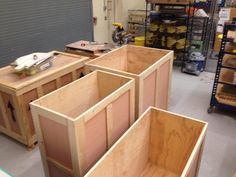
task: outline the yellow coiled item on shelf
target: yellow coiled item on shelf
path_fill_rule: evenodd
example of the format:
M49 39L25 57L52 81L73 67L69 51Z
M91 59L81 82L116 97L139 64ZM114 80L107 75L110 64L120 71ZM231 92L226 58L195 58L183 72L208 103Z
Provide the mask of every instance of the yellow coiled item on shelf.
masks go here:
M152 32L158 31L159 26L158 25L158 24L151 23L150 26L150 31L154 31Z
M187 26L179 26L176 28L176 32L179 33L183 33L187 31Z
M173 33L177 32L176 31L176 30L175 26L168 26L167 28L167 32L172 34Z
M174 44L175 45L177 41L177 40L171 37L167 37L167 46L168 48L172 48Z

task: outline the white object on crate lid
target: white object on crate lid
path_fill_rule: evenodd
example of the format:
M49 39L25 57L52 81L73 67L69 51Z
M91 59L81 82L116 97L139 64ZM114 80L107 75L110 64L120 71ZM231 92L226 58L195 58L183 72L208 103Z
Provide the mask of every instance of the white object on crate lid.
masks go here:
M37 65L43 62L52 57L53 57L54 53L52 52L48 52L50 53L33 53L19 58L12 63L12 65L16 66L15 69L17 71L21 71L25 69L29 69L31 67L35 65Z

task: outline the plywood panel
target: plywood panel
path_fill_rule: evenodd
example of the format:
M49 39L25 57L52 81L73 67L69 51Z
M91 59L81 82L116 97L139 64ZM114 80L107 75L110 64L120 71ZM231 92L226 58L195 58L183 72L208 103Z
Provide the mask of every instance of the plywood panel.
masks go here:
M127 58L126 49L127 48L123 47L118 50L112 50L114 51L107 53L109 54L102 55L104 56L97 58L99 59L94 60L94 62L93 64L105 67L109 67L109 68L118 70L123 71L127 71L128 69L127 62Z
M156 87L157 91L157 103L156 107L160 108L161 109L167 110L168 106L169 92L169 88L170 70L170 61L167 62L161 66L160 66L158 74L160 74L157 76L158 78Z
M40 116L39 121L40 119L40 125L42 130L43 138L45 147L46 152L46 156L54 160L68 168L72 169L72 164L70 148L69 144L68 129L67 127L49 119Z
M163 57L168 54L168 51L155 49L149 48L140 47L128 45L127 48L127 58L128 68L128 72L135 74L140 74L145 70Z
M71 84L67 85L66 89L60 89L56 92L53 94L48 95L45 99L39 101L39 104L52 110L64 114L73 118L75 118L81 114L85 111L93 106L98 102L100 101L98 86L98 81L96 75L92 75L91 77L87 78L83 78L79 80L76 81L75 84Z
M18 118L16 114L16 109L17 109L13 103L13 99L11 95L3 92L0 92L0 93L2 96L3 102L6 112L7 117L10 124L11 130L16 133L20 135L22 134L19 126Z
M98 86L100 98L102 99L104 98L119 88L125 84L126 84L129 79L127 78L120 77L116 75L111 75L107 73L98 73Z
M112 140L111 144L114 144L124 133L129 127L130 123L130 100L130 96L129 92L127 92L115 101L112 105L112 116L113 120L112 127Z
M154 106L155 104L156 88L156 71L153 72L153 73L148 76L148 77L144 79L143 88L143 110L142 110L143 112L147 110L146 109L150 107L150 106Z
M194 121L188 120L178 116L172 114L168 114L164 112L152 112L151 128L150 133L151 138L150 141L149 156L150 162L158 166L160 166L173 172L180 175L184 168L198 139L203 128L204 124Z
M64 86L72 82L73 80L72 73L68 73L70 74L67 74L61 77L61 86Z
M73 177L66 174L61 170L49 162L48 161L48 165L50 176L51 177Z
M102 110L101 112L96 115L86 123L85 128L85 150L87 165L87 169L91 168L98 159L102 157L106 151L107 149L107 143L106 122L106 114L105 110Z
M173 173L163 168L157 166L150 163L148 163L145 168L141 175L139 176L142 177L179 177L179 175Z
M45 95L57 89L56 80L54 80L50 82L45 84L42 86L44 95Z
M35 135L35 131L34 127L33 120L31 112L29 103L37 99L38 97L37 90L35 89L31 91L24 94L23 95L23 100L24 104L23 105L24 109L22 110L24 110L26 114L26 118L29 125L31 135Z
M135 177L139 176L144 169L148 161L148 150L149 142L150 120L148 114L144 119L140 120L138 124L129 131L116 146L112 148L111 153L107 154L106 155L101 162L97 164L95 169L89 172L85 177Z
M4 105L0 105L0 126L1 126L5 127L6 125L4 119L4 118L3 115L4 117L2 107ZM0 96L1 97L1 93ZM0 98L0 99L1 99L2 98Z

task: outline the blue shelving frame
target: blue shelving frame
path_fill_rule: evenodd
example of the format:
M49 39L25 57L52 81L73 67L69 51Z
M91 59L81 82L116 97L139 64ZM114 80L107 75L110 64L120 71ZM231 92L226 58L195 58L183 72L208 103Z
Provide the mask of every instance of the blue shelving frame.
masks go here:
M211 97L210 106L208 109L208 113L212 113L215 108L220 108L229 110L236 111L236 107L231 105L224 104L219 102L216 97L217 91L219 84L222 84L234 86L236 87L236 85L220 81L220 75L222 68L224 68L234 70L236 71L236 68L223 65L223 59L225 54L234 55L236 56L236 53L230 52L225 51L225 49L227 42L230 42L227 38L228 31L235 31L236 29L236 24L226 24L224 28L223 37L220 50L218 62L216 72L213 88Z

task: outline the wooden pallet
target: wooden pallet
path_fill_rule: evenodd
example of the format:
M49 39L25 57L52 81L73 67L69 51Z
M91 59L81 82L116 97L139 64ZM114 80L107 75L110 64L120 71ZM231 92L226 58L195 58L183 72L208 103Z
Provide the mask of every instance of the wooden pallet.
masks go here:
M1 132L30 147L34 147L34 145L37 141L33 124L29 103L71 82L79 78L83 75L84 69L84 63L89 59L85 57L58 52L54 51L56 58L52 61L53 65L52 67L35 75L31 76L25 77L20 76L14 73L14 69L10 66L5 67L0 69L0 132Z
M172 51L135 46L131 45L127 45L106 54L86 64L86 71L88 72L93 71L98 69L113 73L119 74L125 76L134 78L136 83L136 118L142 114L149 106L153 106L164 109L168 110L168 103L170 91L172 74L172 69L174 54Z
M75 176L82 176L86 173L134 122L134 107L135 103L134 99L135 89L134 79L100 71L96 71L79 80L72 83L46 96L31 103L32 112L39 142L40 150L43 162L45 173L47 177L51 177L66 176L70 177Z

